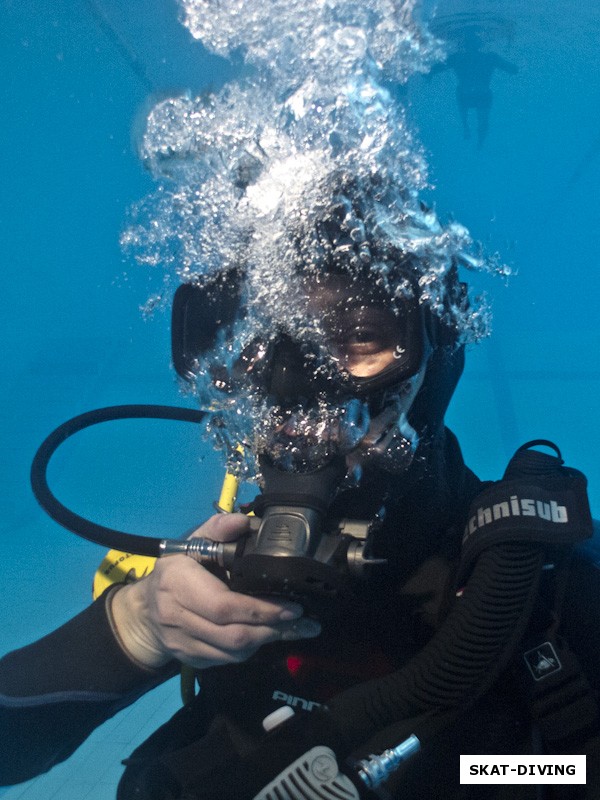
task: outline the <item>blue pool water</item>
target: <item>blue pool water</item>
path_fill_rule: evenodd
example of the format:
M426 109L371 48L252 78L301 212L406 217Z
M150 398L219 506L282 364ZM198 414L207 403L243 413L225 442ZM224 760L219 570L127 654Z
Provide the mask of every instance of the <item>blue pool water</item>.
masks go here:
M29 488L28 470L37 445L58 423L89 409L113 404L149 402L183 404L170 367L168 314L145 321L138 310L153 290L153 275L124 261L118 243L128 206L151 190L151 181L140 165L131 141L153 99L187 88L195 92L219 87L240 69L205 52L178 23L176 0L0 0L0 96L2 115L0 221L3 370L0 422L3 456L0 467L3 488L0 650L15 648L56 627L89 601L92 575L104 552L58 527L39 510ZM600 70L600 9L592 0L574 4L561 0L482 2L439 0L437 16L456 21L463 15L503 20L488 46L518 67L517 75L498 72L492 78L493 101L489 134L482 148L464 138L456 106L454 73L412 78L407 87L410 116L427 151L435 190L430 193L441 217L453 216L519 273L505 287L499 279L479 280L493 295L495 312L493 337L469 350L466 373L453 400L447 422L459 435L468 464L483 478L498 478L514 449L525 440L542 437L558 442L567 463L587 473L594 516L600 516L600 383L598 305L600 294ZM208 516L220 485L220 461L193 426L163 422L117 422L81 434L58 453L51 469L52 484L63 501L78 512L110 526L155 535L177 535ZM73 758L46 776L2 791L5 800L110 800L120 772L119 761L178 706L176 682L170 682L98 730Z

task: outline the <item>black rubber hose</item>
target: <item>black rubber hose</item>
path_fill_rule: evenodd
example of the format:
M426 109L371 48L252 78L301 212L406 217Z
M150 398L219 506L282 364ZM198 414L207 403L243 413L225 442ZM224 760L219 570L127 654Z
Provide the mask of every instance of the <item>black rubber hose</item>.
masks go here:
M52 455L65 440L74 434L92 425L111 420L126 419L163 419L198 423L202 421L206 412L178 407L157 405L120 405L86 412L64 423L51 433L40 446L33 460L31 470L31 484L34 495L41 506L57 523L86 539L109 549L115 549L158 558L161 539L128 533L102 526L76 514L59 502L50 489L47 482L47 468Z
M423 649L410 662L395 673L352 687L334 698L328 703L330 714L343 731L351 747L357 747L378 732L405 719L426 717L428 723L423 730L434 732L437 726L431 724L431 714L447 721L456 711L465 709L487 691L505 667L526 630L537 596L544 554L541 545L521 544L499 544L488 549L479 558L461 596L457 599L446 620ZM389 742L384 746L397 745L397 740Z

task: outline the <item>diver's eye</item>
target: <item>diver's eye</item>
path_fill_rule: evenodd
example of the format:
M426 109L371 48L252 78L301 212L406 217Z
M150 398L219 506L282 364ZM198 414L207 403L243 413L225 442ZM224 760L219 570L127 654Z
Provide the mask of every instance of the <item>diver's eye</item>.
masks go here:
M390 347L392 343L391 335L371 327L362 327L348 332L340 337L340 339L336 344L340 354L363 353L361 354L373 353L377 353Z
M353 318L352 313L334 334L331 341L332 354L340 367L355 377L370 377L380 373L394 363L394 352L403 338L395 315L372 310L366 315L364 310Z

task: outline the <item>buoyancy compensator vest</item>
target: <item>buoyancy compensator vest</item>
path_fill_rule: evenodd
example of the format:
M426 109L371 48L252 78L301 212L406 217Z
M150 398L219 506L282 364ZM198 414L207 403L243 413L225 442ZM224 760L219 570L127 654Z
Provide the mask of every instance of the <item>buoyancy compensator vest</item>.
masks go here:
M405 760L436 742L461 715L490 690L517 657L542 673L553 656L541 641L529 647L528 633L537 627L541 578L546 565L554 563L575 544L592 535L592 523L586 493L586 478L578 471L564 466L558 448L546 442L532 442L517 450L501 481L488 485L472 504L466 519L462 553L450 608L442 624L420 651L396 670L375 657L376 666L367 681L358 669L353 683L320 704L280 687L271 699L291 709L290 717L265 734L247 722L253 711L263 712L260 705L252 709L253 685L261 676L254 664L238 666L218 692L220 667L211 670L198 698L132 755L120 787L118 799L241 800L281 798L300 800L316 797L365 798L387 786L394 796L404 797L401 788ZM539 444L549 445L555 455L532 449ZM301 661L288 662L288 672L303 666ZM383 756L370 758L371 753L381 751Z

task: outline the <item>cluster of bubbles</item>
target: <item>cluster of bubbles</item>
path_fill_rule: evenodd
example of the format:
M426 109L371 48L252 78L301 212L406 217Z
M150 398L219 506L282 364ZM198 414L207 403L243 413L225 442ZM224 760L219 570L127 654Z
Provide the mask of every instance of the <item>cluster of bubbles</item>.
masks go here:
M208 429L218 447L227 454L227 468L234 474L247 479L257 478L258 473L256 454L266 453L274 465L286 471L305 472L319 468L339 455L346 455L356 450L368 432L370 419L367 404L357 399L352 399L340 404L321 397L308 409L301 407L283 410L262 396L243 393L237 396L230 414L216 413L212 415ZM349 481L357 481L360 477L360 464L349 475ZM252 431L249 430L248 420L252 420Z
M302 3L291 3L286 0L237 0L216 4L208 0L180 0L184 23L194 38L201 41L215 53L225 56L238 49L242 49L246 62L267 71L284 93L308 77L321 84L341 83L363 69L368 60L394 78L404 81L417 70L426 71L431 56L439 55L438 44L428 32L415 21L416 0L370 0L363 2L332 0L308 0Z
M210 424L230 454L240 440L254 445L262 433L247 420L271 417L271 411L256 406L263 399L235 397L226 403L214 392L214 364L232 367L244 347L266 331L278 330L300 339L307 328L302 313L302 277L337 261L351 274L366 274L391 296L407 292L406 282L395 271L398 253L417 267L419 299L457 328L460 341L476 341L487 334L490 314L486 304L454 302L447 292L447 276L456 264L488 271L502 269L481 256L466 229L458 223L441 224L434 211L423 206L418 195L427 185L427 165L421 148L410 132L405 112L384 87L385 81L403 82L441 57L440 44L418 20L415 0L307 0L303 3L286 0L180 0L183 23L209 51L225 56L240 51L249 67L246 76L216 93L198 97L183 95L162 100L151 110L140 146L141 158L158 182L157 191L138 205L121 241L140 263L165 271L165 283L160 294L149 299L147 310L169 302L173 288L181 281L210 287L218 276L233 270L241 278L241 304L245 311L228 336L222 336L198 374L197 389L200 401L220 410ZM337 408L338 418L351 420L345 431L333 438L352 444L364 428L364 414ZM326 413L314 412L314 425L303 424L303 436L310 441Z

